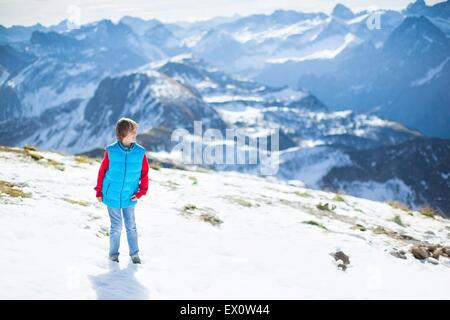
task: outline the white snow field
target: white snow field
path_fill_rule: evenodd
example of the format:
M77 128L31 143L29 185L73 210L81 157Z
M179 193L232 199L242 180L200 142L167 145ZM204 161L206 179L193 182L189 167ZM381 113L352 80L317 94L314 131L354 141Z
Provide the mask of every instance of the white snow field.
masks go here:
M405 235L434 244L449 245L450 220L426 217L416 211L403 211L388 204L342 195L303 188L301 183L287 182L231 172L216 173L204 170L151 169L148 194L137 203L136 216L142 265L134 265L130 262L126 238L123 230L119 264L107 261L109 219L105 205L96 201L94 189L99 165L99 160L80 161L72 155L40 150L24 153L22 148L0 148L0 299L390 299L450 299L450 258L417 260L408 250L413 244L391 234ZM351 260L345 271L340 270L332 254L341 249ZM406 250L406 260L393 256L391 250ZM378 226L390 231L390 236L373 230ZM329 203L329 210L321 210L315 206ZM24 197L16 196L25 191Z

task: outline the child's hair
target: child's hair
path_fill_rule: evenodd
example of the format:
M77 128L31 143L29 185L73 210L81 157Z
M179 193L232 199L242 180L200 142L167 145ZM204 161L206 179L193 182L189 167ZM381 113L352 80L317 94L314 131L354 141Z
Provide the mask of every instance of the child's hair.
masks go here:
M138 124L133 120L129 118L122 117L117 121L116 126L116 135L119 140L121 140L127 136L129 132L138 128Z

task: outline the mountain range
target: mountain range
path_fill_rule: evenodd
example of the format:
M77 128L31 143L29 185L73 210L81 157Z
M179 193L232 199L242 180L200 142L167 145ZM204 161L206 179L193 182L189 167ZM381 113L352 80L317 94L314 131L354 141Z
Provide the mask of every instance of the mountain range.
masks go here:
M376 200L400 200L414 207L431 206L443 215L450 215L449 175L450 171L448 140L450 136L450 97L448 87L450 79L450 30L449 1L430 6L417 0L402 11L382 10L354 12L339 3L330 14L277 10L272 13L214 19L192 23L170 23L127 16L115 23L106 19L74 27L66 20L54 26L0 26L0 144L18 146L27 144L79 154L101 155L104 146L115 139L113 127L119 116L131 117L141 124L137 141L153 152L167 153L172 149L171 134L177 127L193 132L194 121L201 121L205 128L213 128L224 132L227 128L244 129L253 134L267 135L267 128L275 127L280 129L280 169L276 177L287 180L301 179L310 187L343 191ZM255 171L251 166L218 166L212 166L218 170Z

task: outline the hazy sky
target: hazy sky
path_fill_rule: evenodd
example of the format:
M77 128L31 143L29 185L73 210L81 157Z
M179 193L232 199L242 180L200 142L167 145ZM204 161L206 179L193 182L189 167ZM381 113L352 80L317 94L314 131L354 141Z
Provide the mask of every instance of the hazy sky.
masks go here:
M290 9L308 12L320 11L329 13L337 2L343 3L355 11L359 11L367 8L404 9L412 0L312 0L308 1L294 0L172 0L85 0L0 0L0 24L8 27L15 24L26 25L31 25L39 22L46 26L55 24L66 18L84 23L106 18L116 21L125 15L138 16L146 19L155 18L164 22L204 20L216 16L231 16L235 14L244 15L255 13L270 13L277 9ZM442 0L426 0L427 5L442 2Z

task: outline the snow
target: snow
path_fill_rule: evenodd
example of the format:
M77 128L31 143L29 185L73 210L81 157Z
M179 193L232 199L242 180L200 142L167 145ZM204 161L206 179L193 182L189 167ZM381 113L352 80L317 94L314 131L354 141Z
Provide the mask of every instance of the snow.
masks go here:
M234 108L228 108L222 107L220 108L216 108L216 110L224 121L232 124L234 123L241 122L249 124L253 124L260 123L263 119L263 114L260 108L248 107L239 108L239 111Z
M426 75L421 78L416 80L411 83L410 87L421 86L429 83L434 79L440 77L443 69L444 67L450 59L450 57L447 57L443 62L436 67L429 70L428 71Z
M7 80L10 75L6 70L1 67L0 68L0 85L1 85ZM10 85L13 87L13 84Z
M27 116L40 116L44 110L59 106L74 99L86 99L92 96L96 89L100 80L100 76L93 63L63 63L53 58L48 58L42 57L37 59L12 78L9 83L15 90L23 106L28 110ZM83 77L88 75L88 80Z
M189 37L182 40L181 45L184 46L191 48L195 46L203 37L207 32L208 31L202 31L202 32Z
M321 19L315 18L317 19L312 19L301 21L300 22L285 26L286 25L279 26L277 25L273 26L266 30L262 31L254 31L249 29L248 27L238 32L233 34L233 37L240 42L244 43L252 40L261 43L266 40L272 38L286 40L289 36L296 35L304 34L305 32L321 25L325 22Z
M348 21L347 24L351 25L353 24L357 24L363 21L373 14L374 13L364 13Z
M28 106L32 111L32 116L39 116L44 110L59 106L73 99L84 99L92 97L99 83L95 82L85 82L87 83L68 85L66 86L63 91L58 93L52 86L44 86L34 91L30 91L25 93L22 101L23 105Z
M351 33L348 33L344 38L342 43L337 47L329 48L325 48L303 56L296 56L298 57L293 56L289 57L273 58L267 60L268 63L284 63L290 61L299 62L307 60L328 59L332 59L336 57L340 53L352 43L356 41L357 37Z
M424 39L431 43L434 43L435 41L435 40L431 38L424 34L425 35L422 35Z
M63 162L65 171L59 170L18 154L0 151L2 180L25 184L22 189L33 194L31 198L14 198L0 194L0 299L303 299L372 299L418 299L448 298L450 292L449 259L441 258L438 265L416 260L408 253L408 260L397 259L388 253L393 248L408 248L407 244L382 235L354 230L344 217L368 227L379 225L396 230L402 230L413 237L439 243L448 242L449 221L441 218L432 219L421 216L416 211L412 217L386 204L344 195L345 202L334 201L335 194L302 188L300 183L290 183L232 172L218 173L200 170L151 169L149 191L137 204L136 215L142 265L132 265L127 256L126 234L122 235L120 263L107 262L108 237L102 234L110 227L106 207L94 199L94 189L99 163L79 164L69 155L40 151L41 156ZM330 254L338 247L350 256L351 264L346 272L337 269ZM314 208L318 202L330 202L336 205L336 217L319 214ZM201 210L222 219L223 223L217 227L199 219ZM181 208L187 204L193 204L201 209L190 216L183 216ZM408 227L401 227L389 220L398 213ZM327 230L302 222L312 220L323 224ZM68 202L64 198L85 201L86 206ZM251 206L244 206L231 199L243 198ZM310 195L302 197L297 194L306 192ZM434 235L426 234L433 229Z
M96 66L95 64L91 63L83 63L81 64L76 64L67 66L65 72L70 76L76 76L89 71L95 70Z
M225 94L221 95L209 95L211 96L205 95L203 98L204 101L208 103L220 103L236 101L251 101L262 102L264 99L260 96L251 96L245 95L247 96L241 95L230 95Z
M218 87L218 85L210 80L210 79L202 81L201 81L196 84L196 88L200 89L198 90L213 89L217 89Z
M305 148L312 148L316 146L323 145L326 143L322 140L306 139L302 139L304 140L299 141L299 146Z
M185 87L178 82L158 72L154 71L150 71L146 74L149 76L155 77L155 81L150 87L152 94L156 96L162 100L164 99L171 100L175 100L185 98L189 98L193 96L191 92Z
M281 90L269 93L264 96L268 101L272 100L293 101L297 101L302 99L309 95L309 93L302 91L293 89L289 87L288 87Z

